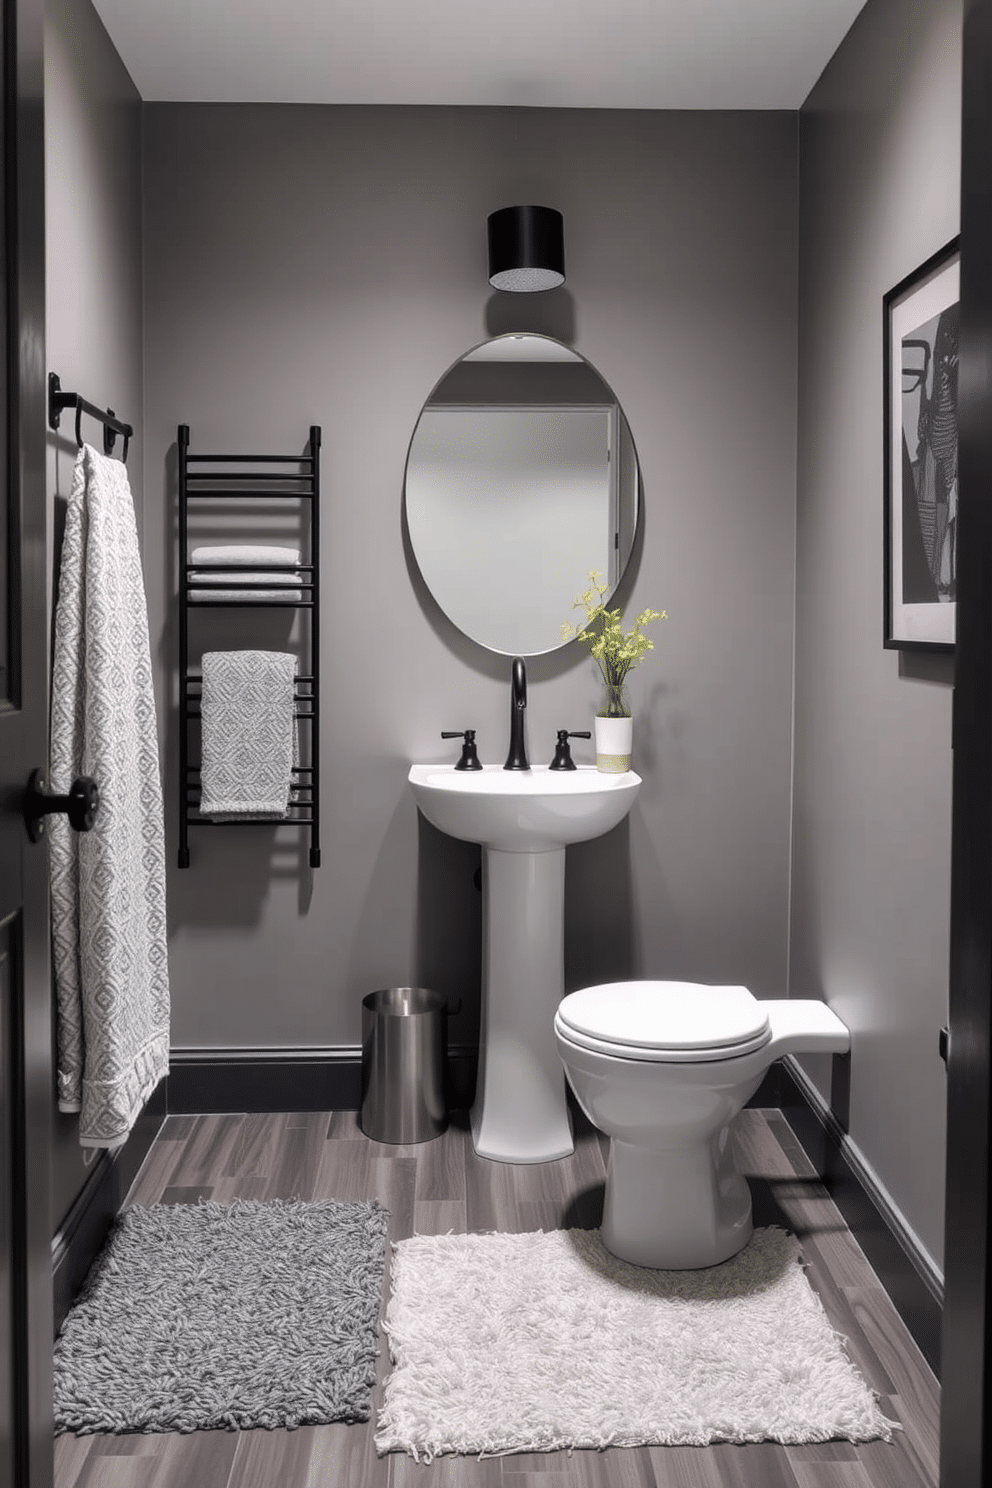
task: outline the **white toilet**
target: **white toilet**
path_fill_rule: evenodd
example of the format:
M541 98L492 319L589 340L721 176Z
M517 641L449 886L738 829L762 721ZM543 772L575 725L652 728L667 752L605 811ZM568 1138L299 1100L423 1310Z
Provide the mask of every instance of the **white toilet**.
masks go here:
M732 1138L733 1123L774 1060L790 1053L845 1053L850 1047L850 1031L824 1002L801 1000L759 1001L743 986L709 986L690 982L643 981L606 984L575 991L561 1001L554 1022L557 1046L569 1082L584 1113L611 1139L601 1235L605 1246L619 1258L645 1267L693 1270L718 1264L741 1250L752 1234L751 1200L747 1182L737 1171Z

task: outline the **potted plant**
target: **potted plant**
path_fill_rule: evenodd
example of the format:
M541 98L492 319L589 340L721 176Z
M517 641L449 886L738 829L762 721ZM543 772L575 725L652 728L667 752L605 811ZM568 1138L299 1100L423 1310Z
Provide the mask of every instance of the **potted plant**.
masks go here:
M630 769L633 720L626 693L626 681L629 673L655 645L643 632L643 627L654 621L667 619L667 612L645 608L628 631L621 629L621 609L608 610L603 602L608 586L601 582L601 571L589 571L590 587L574 600L573 607L583 607L587 615L584 624L563 624L561 632L561 640L575 639L588 646L601 672L606 690L605 703L595 717L597 769L610 773L622 773Z

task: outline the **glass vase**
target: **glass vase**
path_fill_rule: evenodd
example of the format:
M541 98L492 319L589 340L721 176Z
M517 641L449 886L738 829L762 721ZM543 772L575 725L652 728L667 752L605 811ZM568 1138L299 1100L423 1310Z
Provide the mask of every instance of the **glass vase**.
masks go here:
M598 716L608 718L628 718L632 716L630 707L627 700L624 683L606 682L606 699L604 707L600 709Z

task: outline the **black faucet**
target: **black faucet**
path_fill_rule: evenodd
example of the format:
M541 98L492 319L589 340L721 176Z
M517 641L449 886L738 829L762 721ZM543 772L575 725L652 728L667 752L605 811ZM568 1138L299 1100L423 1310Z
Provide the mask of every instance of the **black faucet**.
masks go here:
M524 738L524 721L526 706L526 672L523 658L517 657L512 661L511 676L510 730L509 752L503 768L507 770L529 770Z

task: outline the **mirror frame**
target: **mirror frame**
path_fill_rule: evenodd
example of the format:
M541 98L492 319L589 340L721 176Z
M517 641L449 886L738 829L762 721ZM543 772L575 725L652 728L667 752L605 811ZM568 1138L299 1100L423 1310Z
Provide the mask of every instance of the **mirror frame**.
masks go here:
M410 517L409 488L410 469L416 442L425 414L435 401L437 393L452 374L468 360L484 361L475 354L498 343L523 339L547 342L569 354L559 358L548 358L549 362L580 363L597 378L604 392L602 404L575 405L615 410L611 423L616 435L617 449L623 436L629 444L633 472L632 489L634 510L629 539L625 544L604 600L608 601L620 586L631 562L640 525L643 500L643 484L640 461L629 421L611 386L589 359L566 343L540 332L507 332L481 341L453 361L434 384L418 415L408 444L403 477L403 514L411 555L421 580L434 603L458 632L492 655L534 657L551 655L570 644L571 640L560 640L536 649L520 648L506 649L476 635L447 610L435 593L424 570ZM576 592L588 575L586 571L576 574ZM535 357L534 365L542 364Z

